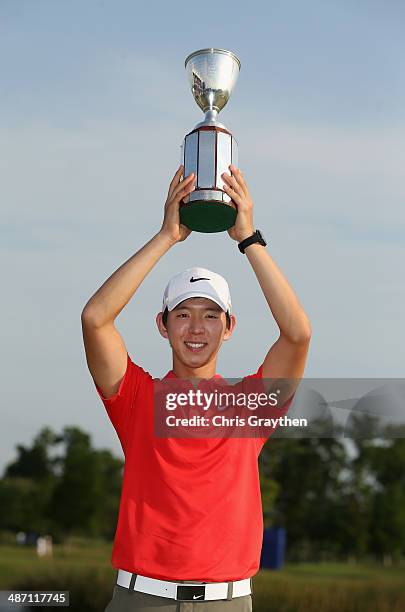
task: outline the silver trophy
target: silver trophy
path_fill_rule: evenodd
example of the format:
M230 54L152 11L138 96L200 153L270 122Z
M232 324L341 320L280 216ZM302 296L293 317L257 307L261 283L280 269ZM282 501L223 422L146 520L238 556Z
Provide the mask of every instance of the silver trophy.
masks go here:
M230 198L222 188L224 182L221 176L224 172L230 173L229 164L238 165L238 149L236 140L225 126L218 122L218 115L228 101L237 80L241 64L235 54L225 49L209 48L193 52L184 60L194 99L205 114L205 119L186 135L181 146L181 162L184 166L184 176L194 173L196 177L195 190L181 202L180 213L180 221L190 229L201 232L218 232L226 230L234 225L237 212Z

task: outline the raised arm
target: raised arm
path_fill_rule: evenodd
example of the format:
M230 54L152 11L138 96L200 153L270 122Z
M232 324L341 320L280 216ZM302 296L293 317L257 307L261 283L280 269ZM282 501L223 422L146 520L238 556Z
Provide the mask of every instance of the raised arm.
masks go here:
M262 371L263 378L273 378L300 379L304 371L311 335L311 327L310 322L303 308L293 290L266 248L256 243L246 247L245 253L253 269L274 318L279 328L280 335L277 341L271 346L264 360ZM226 173L222 175L226 185L225 190L235 203L238 211L237 218L235 224L228 232L231 238L239 242L252 235L255 230L253 220L253 204L246 183L240 170L231 165L232 176ZM292 385L291 390L296 390Z
M170 185L164 209L164 217L161 229L156 235L112 274L88 301L81 314L83 336L87 362L92 377L106 398L113 396L117 391L126 371L127 359L127 351L123 340L115 326L115 319L129 301L147 275L163 255L175 244L184 240L190 233L189 229L179 223L179 202L193 190L195 179L193 173L181 181L183 166L179 167Z

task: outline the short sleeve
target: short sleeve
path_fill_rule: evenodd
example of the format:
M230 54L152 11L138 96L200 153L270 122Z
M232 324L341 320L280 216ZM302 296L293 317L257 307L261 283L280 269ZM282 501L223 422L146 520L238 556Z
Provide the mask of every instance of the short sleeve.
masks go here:
M296 391L291 396L282 406L278 406L275 409L277 412L269 416L282 418L286 415L294 399ZM270 432L264 437L260 437L256 438L258 453L260 453L265 442L269 439L272 434L277 429L278 425L272 428ZM263 364L261 364L256 373L247 376L246 379L262 379L263 376L262 373Z
M105 407L110 420L115 429L120 441L125 456L126 455L134 429L135 419L139 412L145 404L146 396L153 386L151 375L133 362L127 353L127 364L126 371L116 394L108 398L103 397L101 390L93 379L97 391Z

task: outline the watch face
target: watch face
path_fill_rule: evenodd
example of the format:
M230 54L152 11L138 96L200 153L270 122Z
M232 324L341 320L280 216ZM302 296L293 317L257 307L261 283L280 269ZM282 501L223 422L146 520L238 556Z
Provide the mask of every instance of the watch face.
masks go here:
M262 243L267 244L263 234L260 230L256 230L257 234L259 238Z

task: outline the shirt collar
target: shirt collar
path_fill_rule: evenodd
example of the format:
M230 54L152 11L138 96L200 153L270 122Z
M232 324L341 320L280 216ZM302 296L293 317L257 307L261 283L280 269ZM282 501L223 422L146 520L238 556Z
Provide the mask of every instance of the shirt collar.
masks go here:
M173 370L170 370L164 377L163 379L174 378L178 379L180 377L177 377ZM223 377L219 374L215 374L211 379L202 379L205 380L212 380L212 378L217 379L221 379L222 381Z

